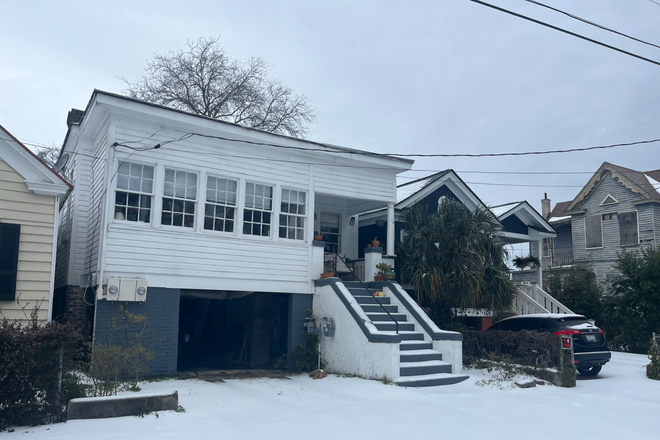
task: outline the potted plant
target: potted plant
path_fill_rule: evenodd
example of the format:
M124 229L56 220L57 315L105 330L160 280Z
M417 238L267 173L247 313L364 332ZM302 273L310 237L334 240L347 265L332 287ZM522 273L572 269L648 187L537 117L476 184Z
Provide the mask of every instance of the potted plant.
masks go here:
M382 262L376 265L376 269L378 269L378 271L374 276L374 280L377 281L383 281L385 278L386 280L385 275L389 273L394 274L394 273L391 266L388 263ZM390 278L386 278L389 279L394 279L394 277Z
M320 277L322 279L330 278L335 276L335 273L333 272L325 272L321 274Z
M317 231L315 231L314 234L314 240L319 241L323 241L324 236L325 235Z
M372 247L376 248L380 247L380 240L379 242L376 235L372 241Z

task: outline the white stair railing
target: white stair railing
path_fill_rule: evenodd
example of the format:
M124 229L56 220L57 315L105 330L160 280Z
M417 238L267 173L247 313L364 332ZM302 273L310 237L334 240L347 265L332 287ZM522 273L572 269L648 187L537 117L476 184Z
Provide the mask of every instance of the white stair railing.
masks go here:
M515 303L515 310L517 314L548 313L573 314L574 312L550 295L544 291L535 284L523 284L518 286L518 294Z

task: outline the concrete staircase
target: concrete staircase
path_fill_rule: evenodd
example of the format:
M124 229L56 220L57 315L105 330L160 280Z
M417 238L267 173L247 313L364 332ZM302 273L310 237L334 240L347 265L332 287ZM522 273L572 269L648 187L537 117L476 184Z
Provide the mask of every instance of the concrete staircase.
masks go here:
M401 386L414 387L423 387L454 384L467 379L468 375L452 374L452 364L443 361L441 353L433 349L433 344L421 329L416 329L414 323L408 321L407 310L399 310L399 305L391 304L391 298L384 296L374 297L372 293L377 289L371 288L367 290L358 282L344 282L344 284L376 328L380 331L395 334L398 325L398 333L401 337L400 348L400 378L394 382Z

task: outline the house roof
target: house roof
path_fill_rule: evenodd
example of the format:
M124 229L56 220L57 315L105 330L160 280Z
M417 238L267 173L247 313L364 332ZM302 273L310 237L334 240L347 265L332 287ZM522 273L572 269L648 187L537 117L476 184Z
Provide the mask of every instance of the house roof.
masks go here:
M226 121L216 119L153 103L122 95L95 89L92 94L85 110L72 109L68 114L67 121L69 128L63 144L63 149L66 144L71 131L71 127L84 124L87 115L99 96L105 96L129 102L177 113L202 120L211 121L214 123L236 127L240 129L276 137L286 141L286 140L304 143L310 146L319 146L328 151L342 152L374 157L401 162L409 166L415 160L355 149L288 136L269 132ZM285 145L270 144L264 143L264 145L278 147Z
M68 190L74 187L57 173L40 158L23 144L0 124L0 157L12 168L24 178L29 190L37 194L54 196L65 194Z
M557 231L526 201L518 201L490 207L489 208L497 217L504 227L503 236L505 242L513 243L524 242L526 238L531 238L531 236L546 237L553 237L557 235ZM525 225L528 229L523 232L508 229L510 225ZM513 223L506 220L513 219Z
M627 188L639 195L641 201L655 201L660 202L660 194L657 189L660 185L653 176L659 177L660 171L657 170L644 173L617 165L604 162L578 194L565 209L565 214L570 214L578 210L581 205L608 173Z
M549 221L559 220L568 217L566 210L573 200L566 201L557 203L550 213L548 219Z
M404 209L413 205L445 184L462 202L471 209L479 208L487 210L486 206L472 190L458 175L453 169L447 169L431 175L406 183L397 186L397 204L394 206L399 209Z

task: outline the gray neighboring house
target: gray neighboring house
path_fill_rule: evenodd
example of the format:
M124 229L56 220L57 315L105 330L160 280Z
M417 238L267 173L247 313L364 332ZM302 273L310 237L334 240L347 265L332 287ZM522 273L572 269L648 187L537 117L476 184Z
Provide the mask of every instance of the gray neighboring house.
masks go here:
M575 261L593 261L595 275L599 282L606 282L618 275L613 267L619 253L625 251L638 251L645 247L657 247L660 240L660 170L642 172L604 162L573 200L559 203L551 210L550 200L546 197L543 201L543 214L557 231L557 238L544 240L542 254L543 268L570 268ZM538 256L538 250L530 249L533 255Z

